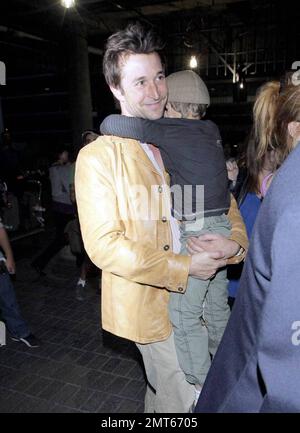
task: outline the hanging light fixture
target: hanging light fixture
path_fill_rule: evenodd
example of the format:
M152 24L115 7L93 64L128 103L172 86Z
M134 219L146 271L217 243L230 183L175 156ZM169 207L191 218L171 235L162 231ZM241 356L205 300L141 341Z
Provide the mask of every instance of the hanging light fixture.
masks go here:
M196 56L191 56L190 63L190 67L193 69L197 67L198 65L197 61Z
M62 6L63 6L68 9L75 6L75 0L61 0Z

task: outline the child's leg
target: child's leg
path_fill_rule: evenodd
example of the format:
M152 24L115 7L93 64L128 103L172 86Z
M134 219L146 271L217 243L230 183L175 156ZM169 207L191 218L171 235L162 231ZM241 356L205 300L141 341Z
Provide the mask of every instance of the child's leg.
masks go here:
M203 384L210 366L210 358L208 348L208 332L201 318L203 314L203 304L209 282L195 278L189 277L186 291L184 294L176 293L170 293L169 309L170 319L173 325L176 349L179 363L186 376L187 381L193 384ZM187 254L185 246L188 237L194 235L194 233L183 232L181 240L182 244L181 254Z
M203 312L203 302L207 288L209 282L189 277L186 291L184 294L176 293L171 293L169 306L170 318L173 325L175 340L175 344L179 363L186 376L187 381L193 384L203 384L210 366L210 359L208 347L208 333L206 327L201 319Z
M208 331L209 351L211 355L215 355L217 349L222 337L230 315L230 308L228 304L228 296L227 287L228 283L227 276L227 270L223 269L217 273L213 280L211 280L209 285L208 290L204 304L204 318Z
M230 308L228 304L228 292L227 288L228 284L227 275L227 269L222 269L217 272L215 277L210 282L204 304L204 318L208 330L209 346L209 351L211 355L215 354L222 337L230 315ZM219 233L229 238L231 225L227 217L224 214L223 216L213 217L209 218L209 231L216 233Z

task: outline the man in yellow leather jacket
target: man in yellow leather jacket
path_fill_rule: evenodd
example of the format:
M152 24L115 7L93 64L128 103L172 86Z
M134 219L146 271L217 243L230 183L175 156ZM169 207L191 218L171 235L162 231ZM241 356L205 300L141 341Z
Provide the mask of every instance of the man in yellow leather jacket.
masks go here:
M170 213L169 178L164 169L159 151L153 146L133 140L110 136L102 136L81 150L77 160L75 180L77 205L85 248L91 259L102 271L102 325L105 330L135 342L142 354L148 381L145 403L145 412L189 412L195 397L194 387L186 381L177 359L172 328L168 315L169 291L184 293L189 275L204 279L212 278L218 268L225 266L228 258L247 248L247 239L244 227L235 204L230 212L236 215L237 225L231 217L233 228L231 240L225 239L220 243L218 251L212 252L205 251L189 256L182 256L172 251L179 251L178 225ZM135 24L111 36L108 40L103 64L105 78L113 94L119 101L123 115L155 119L162 117L167 99L167 89L164 72L159 53L161 44L153 33ZM244 251L233 260L240 261L244 256Z

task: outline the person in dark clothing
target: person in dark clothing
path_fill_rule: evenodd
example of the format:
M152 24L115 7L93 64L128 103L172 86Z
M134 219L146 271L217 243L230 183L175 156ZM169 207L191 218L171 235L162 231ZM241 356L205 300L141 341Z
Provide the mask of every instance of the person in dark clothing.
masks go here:
M10 275L15 273L15 263L13 254L7 234L0 217L0 315L3 319L11 335L12 340L15 341L24 343L27 347L37 347L42 343L32 334L28 325L24 318L22 316L19 308Z
M17 176L21 174L21 163L19 154L14 145L10 131L6 128L1 135L1 139L2 145L0 148L0 169L1 177L7 184L9 191L17 195L18 189Z
M57 161L49 168L49 175L51 183L52 203L53 216L55 228L55 238L48 246L31 264L40 276L45 276L46 274L43 270L52 257L60 251L68 242L65 233L65 229L67 225L74 217L74 207L71 201L69 191L69 185L71 165L69 161L69 155L66 147L62 146L57 153Z
M84 248L83 242L80 230L80 226L76 210L76 216L74 220L68 225L72 227L73 235L75 232L77 241L76 243L80 245L79 250L75 253L76 259L76 263L80 270L80 275L76 285L76 292L75 296L78 301L82 301L85 299L87 275L91 269L96 269L87 254ZM75 179L75 160L72 165L71 172L69 188L70 188L70 198L76 209ZM82 133L82 147L83 147L97 139L99 135L95 131L91 130L87 130ZM70 243L71 250L72 252L72 246Z
M175 218L180 221L182 246L180 254L187 254L186 241L191 236L197 236L207 233L217 233L229 238L231 225L227 215L230 205L230 195L223 149L219 130L212 121L200 120L209 102L209 96L206 86L199 76L191 71L182 71L170 75L167 79L169 94L166 117L155 121L124 116L113 115L106 118L101 125L100 129L103 134L137 139L143 143L152 143L160 149L166 171L170 174L173 197L173 211ZM229 317L229 308L227 302L227 288L226 269L221 269L211 280L203 281L190 277L185 294L171 293L169 307L170 316L174 329L176 348L180 365L185 373L187 381L194 384L199 393L203 384L211 362L210 356L214 354L220 341ZM234 257L235 262L241 260ZM248 247L244 244L244 250Z

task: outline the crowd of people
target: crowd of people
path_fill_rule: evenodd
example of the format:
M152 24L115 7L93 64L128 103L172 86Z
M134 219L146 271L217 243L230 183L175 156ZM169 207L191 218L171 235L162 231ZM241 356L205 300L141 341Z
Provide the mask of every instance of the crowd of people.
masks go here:
M67 244L77 243L78 247L72 251L76 258L77 264L80 271L80 276L74 292L77 300L81 301L85 300L84 291L88 270L92 265L85 252L81 237L75 203L74 180L74 164L69 161L69 150L67 146L62 146L57 149L55 161L49 168L49 175L51 187L52 203L52 216L55 228L54 238L49 244L34 260L31 265L40 277L46 276L45 268L49 261ZM12 340L21 342L32 348L40 346L41 341L33 335L27 323L21 313L17 300L12 279L15 274L16 269L13 252L7 231L0 214L0 317L5 323ZM10 167L10 177L5 176L6 171L1 172L5 187L1 192L1 200L4 208L8 207L8 202L16 191L12 179L17 180L18 169ZM98 136L94 131L85 131L82 136L83 147ZM71 224L79 227L76 232L68 230ZM11 206L18 206L17 195L16 197ZM8 135L7 131L4 136Z
M298 378L298 345L292 337L298 317L300 299L297 286L300 280L297 254L300 205L298 201L300 149L300 88L298 75L267 83L259 89L253 108L253 128L239 159L225 161L220 132L216 124L204 117L211 100L206 85L194 71L178 71L166 77L162 60L163 42L153 31L136 22L110 36L105 47L103 73L110 90L120 105L121 115L108 116L101 124L101 136L89 130L83 134L83 144L74 165L70 163L66 149L61 147L50 170L53 210L56 232L53 242L31 263L41 276L48 261L66 244L66 233L77 233L77 244L72 247L81 271L76 290L77 300L83 300L88 269L93 265L102 270L101 305L102 328L116 335L133 341L141 353L147 378L145 413L226 412L287 412L300 410L300 384ZM6 269L11 269L11 251L0 239L6 258ZM31 334L27 327L23 332L10 331L20 341Z
M300 208L298 198L298 192L300 184L299 168L300 116L300 85L286 85L280 89L276 84L273 93L274 99L270 108L275 113L268 121L268 141L263 156L272 149L278 161L271 185L260 207L251 236L250 247L239 286L237 299L218 351L215 357L196 408L196 412L299 412L299 377L298 372L299 354L298 345L299 285L300 277L297 250L298 246L299 220ZM220 381L220 374L225 371L224 379Z

